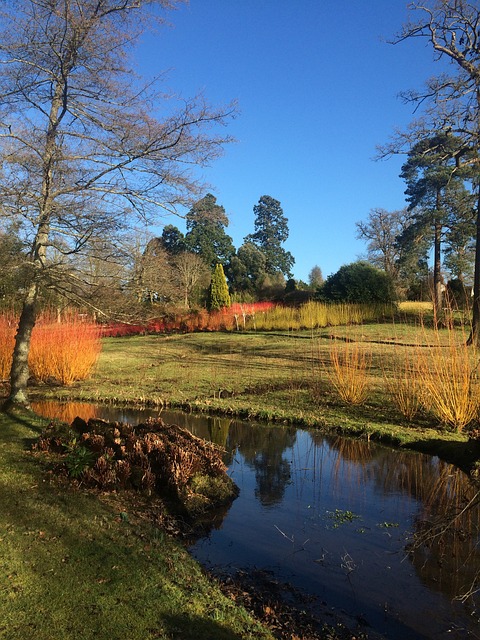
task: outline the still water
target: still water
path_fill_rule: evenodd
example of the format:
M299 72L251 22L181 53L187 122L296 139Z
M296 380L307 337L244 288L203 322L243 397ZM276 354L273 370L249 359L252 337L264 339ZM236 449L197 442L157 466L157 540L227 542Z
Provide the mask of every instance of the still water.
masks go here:
M222 445L227 451L226 461L230 474L240 489L240 494L226 513L217 514L211 523L210 533L191 547L191 553L205 566L223 573L237 569L260 568L272 571L277 578L316 596L333 608L354 617L360 616L374 630L393 640L480 638L480 593L475 593L475 578L480 569L480 509L476 502L476 489L464 473L434 457L384 447L376 444L287 427L257 425L234 420L163 411L160 415L165 422L185 426L197 435ZM39 413L71 422L76 415L137 423L149 416L159 416L156 411L136 411L78 403L65 405L43 401L33 408ZM431 531L435 523L440 534L432 538ZM445 529L444 523L453 518L454 526ZM426 541L412 549L413 539Z

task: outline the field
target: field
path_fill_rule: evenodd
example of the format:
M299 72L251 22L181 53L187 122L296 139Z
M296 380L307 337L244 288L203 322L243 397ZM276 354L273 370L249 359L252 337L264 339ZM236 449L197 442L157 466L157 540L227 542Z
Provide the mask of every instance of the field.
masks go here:
M402 309L403 315L377 321L357 317L346 325L299 327L300 312L265 311L248 330L211 331L110 337L99 338L97 330L75 317L62 328L48 318L38 326L33 363L47 362L41 351L52 355L51 367L39 368L39 383L29 389L32 398L86 400L163 408L167 406L302 426L375 439L436 454L470 471L476 469L479 445L469 437L477 437L480 396L477 378L478 352L465 346L468 328L455 318L439 331L428 324L429 308ZM56 481L43 454L28 451L46 422L29 413L0 414L0 524L2 583L0 637L10 640L17 638L108 639L127 638L268 638L273 637L207 579L178 542L143 517L153 506L121 497L79 492ZM69 350L51 348L66 341L71 346L66 378L61 385L58 364ZM80 351L78 365L89 364L77 376L75 357Z
M468 448L448 447L448 442L467 443L469 430L476 427L480 400L480 386L477 382L478 357L474 350L465 346L468 329L464 325L436 330L428 326L416 308L416 314L401 321L375 322L303 330L237 331L182 333L104 338L102 351L91 377L64 387L39 387L36 392L45 397L163 407L170 406L192 410L309 426L377 439L400 446L410 446L426 451L450 449L449 458L467 468L472 462Z

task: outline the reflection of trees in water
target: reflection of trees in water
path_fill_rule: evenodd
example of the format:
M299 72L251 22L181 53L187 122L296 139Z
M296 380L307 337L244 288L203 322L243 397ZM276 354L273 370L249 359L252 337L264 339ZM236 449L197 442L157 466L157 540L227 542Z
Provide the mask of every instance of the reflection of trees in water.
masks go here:
M338 463L342 460L351 461L361 464L369 463L374 455L381 450L377 447L373 447L369 441L359 440L338 436L333 437L327 437L325 438L332 450L337 450L339 454Z
M233 422L230 430L229 445L236 446L249 466L254 469L257 484L255 492L256 496L264 506L270 506L281 502L287 485L291 479L290 463L283 457L285 451L293 447L296 439L296 428L290 427L281 428L277 427L255 427Z
M209 416L206 419L207 423L208 435L207 439L223 448L227 448L227 441L232 420L228 418Z
M480 489L459 469L434 457L420 454L410 451L393 450L363 441L339 437L327 437L327 442L335 456L332 467L333 481L345 487L346 481L359 484L371 480L380 495L394 494L418 501L419 509L413 523L412 539L408 546L409 557L419 576L428 587L446 594L453 598L469 593L471 602L479 595L472 592L480 588ZM312 440L320 444L324 437L312 433Z
M479 489L466 474L457 468L434 457L409 452L393 451L387 456L375 459L375 479L377 487L384 493L394 492L413 497L419 504L419 510L413 522L413 538L408 547L409 557L418 574L428 587L445 593L450 597L457 597L468 592L479 579L480 551L478 547L480 523Z
M411 561L424 582L431 588L445 592L451 597L459 597L474 589L479 580L480 560L480 550L478 546L480 530L480 515L479 490L463 472L443 462L439 462L429 468L430 474L423 473L423 484L417 482L418 494L422 508L415 520L413 541L409 548Z

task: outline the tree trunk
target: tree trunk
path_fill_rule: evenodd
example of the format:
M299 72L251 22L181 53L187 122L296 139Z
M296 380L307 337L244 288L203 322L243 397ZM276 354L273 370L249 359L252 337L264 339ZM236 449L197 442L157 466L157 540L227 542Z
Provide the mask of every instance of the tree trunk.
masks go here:
M45 148L43 154L43 171L39 222L32 252L33 262L32 281L29 286L22 310L17 331L10 375L10 394L4 406L5 409L15 405L29 406L27 391L27 387L29 376L29 368L28 361L32 331L36 320L36 305L39 288L38 274L46 267L46 251L50 230L50 220L53 207L52 186L57 150L58 125L66 110L64 105L66 86L66 78L62 78L57 82L51 105Z
M466 344L473 345L476 347L480 346L480 337L479 333L480 327L480 187L477 198L476 236L475 249L474 282L473 293L472 323L470 335Z
M436 219L434 226L434 262L433 285L434 289L433 294L434 325L436 329L441 318L442 308L442 287L441 264L441 235L442 225Z
M10 375L10 394L4 406L4 410L16 405L29 406L27 394L27 387L29 376L29 370L28 359L32 332L36 319L36 302L38 290L37 282L33 282L30 286L23 307L18 326L15 341L12 364Z

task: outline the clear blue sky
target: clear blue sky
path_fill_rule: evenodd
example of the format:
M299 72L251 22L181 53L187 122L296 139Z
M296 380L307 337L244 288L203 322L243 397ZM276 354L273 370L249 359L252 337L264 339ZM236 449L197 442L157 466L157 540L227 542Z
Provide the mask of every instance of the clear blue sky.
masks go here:
M355 222L366 218L372 208L399 209L405 205L404 184L398 176L403 158L375 162L376 145L387 142L396 127L404 129L413 118L413 106L403 104L398 95L399 91L420 87L429 76L438 73L431 49L418 39L393 46L385 41L399 32L408 15L407 0L192 0L168 15L171 25L146 38L137 55L139 68L149 75L168 70L166 86L188 98L202 90L211 104L224 104L237 99L240 113L227 130L238 141L225 148L225 156L200 173L230 217L228 230L237 248L254 228L253 207L264 194L278 199L289 222L290 236L284 246L295 256L294 276L305 281L313 265L320 266L325 277L365 253L365 244L356 239ZM165 220L184 229L182 220Z

